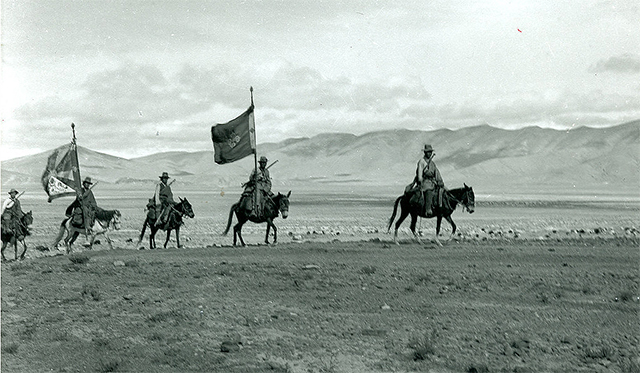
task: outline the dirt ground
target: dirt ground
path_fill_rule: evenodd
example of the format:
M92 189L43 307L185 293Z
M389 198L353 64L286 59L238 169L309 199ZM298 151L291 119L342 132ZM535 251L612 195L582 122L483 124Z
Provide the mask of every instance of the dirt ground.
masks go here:
M292 195L290 218L275 220L279 228L279 245L257 245L264 240L265 225L248 224L244 231L248 247L231 247L232 236L221 236L227 221L228 209L237 196L193 191L183 192L194 206L195 219L188 219L180 235L185 247L178 249L173 238L165 250L147 250L147 236L141 246L135 245L144 216L145 193L95 193L102 208L122 210L122 230L111 233L115 250L102 243L89 250L79 242L70 256L61 249L48 249L68 201L41 202L43 196L24 194L23 209L35 212L26 260L1 263L2 372L411 372L640 372L640 288L639 211L637 201L618 200L606 201L495 201L479 197L474 215L456 211L453 216L459 230L442 248L433 242L434 221L419 221L424 243L412 241L406 221L400 231L401 245L395 245L386 230L394 197L382 196L322 195ZM452 232L445 222L443 239ZM13 260L13 249L4 253Z
M638 239L615 238L554 241L504 240L451 242L442 248L430 243L421 245L407 241L397 245L385 241L285 243L276 246L220 247L155 250L99 250L2 264L2 372L112 372L215 372L411 372L637 372L640 367Z

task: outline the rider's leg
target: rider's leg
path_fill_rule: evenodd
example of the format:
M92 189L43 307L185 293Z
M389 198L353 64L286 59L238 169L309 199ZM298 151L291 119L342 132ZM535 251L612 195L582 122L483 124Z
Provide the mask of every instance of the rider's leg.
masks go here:
M433 190L427 190L425 193L425 216L429 216L433 214L432 209L433 202L434 192Z

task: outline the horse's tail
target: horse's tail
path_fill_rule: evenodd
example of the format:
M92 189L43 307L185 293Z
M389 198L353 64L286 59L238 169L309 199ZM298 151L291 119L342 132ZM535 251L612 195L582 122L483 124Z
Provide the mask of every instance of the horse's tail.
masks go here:
M388 231L389 231L396 216L397 210L398 205L401 200L403 196L401 196L397 198L394 204L394 207L392 215L388 223Z
M144 222L143 225L139 238L138 243L135 245L137 246L141 243L145 233L148 223L149 218L147 217Z
M222 235L226 235L228 232L232 223L233 215L238 205L239 207L239 203L235 203L237 204L232 205L230 209L228 220L228 222L225 230Z

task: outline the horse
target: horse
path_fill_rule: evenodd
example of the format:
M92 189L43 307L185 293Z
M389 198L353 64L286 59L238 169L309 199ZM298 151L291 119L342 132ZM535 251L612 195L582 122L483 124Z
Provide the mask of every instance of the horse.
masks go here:
M193 218L195 216L191 205L186 198L179 198L180 202L170 207L170 210L167 219L168 224L163 224L163 226L159 226L155 225L156 218L155 211L155 204L147 205L149 209L147 216L144 222L140 236L136 246L139 246L143 238L147 226L149 226L151 230L149 239L150 249L156 249L155 236L158 230L167 230L167 236L164 245L165 250L172 230L176 230L176 237L178 249L182 247L179 236L180 226L184 223L182 219L184 215Z
M90 236L89 249L92 249L95 240L98 235L104 235L109 245L110 249L113 249L112 241L107 233L111 230L120 230L120 223L121 214L119 210L105 210L98 207L95 213L95 221L89 231ZM61 222L59 232L52 246L55 250L63 237L67 254L71 253L71 246L80 234L86 234L84 223L79 226L73 223L72 217L67 217ZM65 237L65 232L67 233Z
M285 195L279 193L270 200L265 200L263 215L259 217L242 208L242 198L250 198L246 196L241 198L239 202L231 206L227 225L223 235L227 234L230 228L233 218L234 211L239 222L234 226L234 237L233 244L235 247L239 237L242 246L246 246L241 234L242 227L247 221L251 221L255 223L267 222L267 227L265 239L265 243L269 245L269 237L270 229L273 228L274 242L272 243L277 244L277 228L272 221L281 213L283 220L288 217L290 191Z
M23 260L27 250L27 246L24 240L26 236L30 235L29 227L33 222L33 218L32 211L30 211L23 215L20 219L14 220L13 226L3 226L1 234L2 247L1 250L2 261L7 261L4 254L7 244L11 244L14 245L14 257L16 261L18 258L18 242L22 243L24 250L18 259Z
M415 193L421 193L421 190L406 193L396 199L394 206L393 213L388 224L388 230L389 232L396 215L398 204L401 206L401 213L395 225L394 238L394 242L398 244L397 236L399 227L409 214L411 215L411 221L410 228L417 241L422 242L415 232L417 218L418 216L426 218L430 218L437 217L436 232L435 240L438 245L443 246L438 239L442 218L444 218L450 223L452 230L449 240L455 233L457 228L451 217L451 215L456 208L458 203L462 204L469 213L473 213L475 208L475 196L472 188L464 184L463 188L444 190L442 201L442 206L433 206L433 214L429 216L424 216L424 206L415 202L413 197Z

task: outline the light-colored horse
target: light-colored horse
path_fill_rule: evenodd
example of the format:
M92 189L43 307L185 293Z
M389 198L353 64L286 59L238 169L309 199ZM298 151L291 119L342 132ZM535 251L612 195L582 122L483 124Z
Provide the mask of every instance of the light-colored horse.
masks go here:
M109 245L110 249L113 249L112 241L108 234L111 230L120 230L120 222L121 214L119 210L105 210L98 208L95 214L95 221L89 232L90 239L89 242L89 249L91 249L98 235L103 235L106 239ZM80 227L72 224L72 219L69 217L62 221L59 232L52 246L53 250L57 249L59 242L64 238L67 254L71 253L71 246L80 234L86 234L84 226Z

